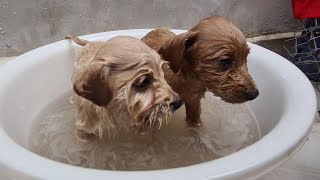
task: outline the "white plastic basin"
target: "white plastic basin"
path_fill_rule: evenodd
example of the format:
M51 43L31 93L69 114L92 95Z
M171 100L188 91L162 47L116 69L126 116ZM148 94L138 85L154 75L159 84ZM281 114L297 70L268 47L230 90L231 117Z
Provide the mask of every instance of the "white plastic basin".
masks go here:
M35 49L18 57L0 68L0 177L10 179L50 179L54 180L89 179L95 180L116 179L162 180L175 179L192 179L196 180L203 179L233 179L237 180L246 179L253 179L269 171L288 159L303 145L306 140L316 112L316 99L312 85L302 72L281 56L259 46L249 43L251 50L248 60L249 71L256 82L260 92L260 96L248 104L258 120L263 138L256 143L228 156L216 160L181 168L150 171L140 171L136 172L97 170L73 166L46 159L27 150L28 136L32 122L39 111L47 104L66 91L71 88L71 78L75 48L69 41L64 40ZM128 35L141 38L151 29L139 29L108 32L89 35L81 37L90 40L105 40L116 35ZM175 33L185 32L176 29Z

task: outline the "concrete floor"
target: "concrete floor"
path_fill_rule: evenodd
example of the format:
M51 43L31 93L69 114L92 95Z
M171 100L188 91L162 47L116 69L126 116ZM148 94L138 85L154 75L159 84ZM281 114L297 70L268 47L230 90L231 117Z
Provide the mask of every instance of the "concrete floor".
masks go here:
M276 40L273 40L259 41L254 44L257 44L270 50L286 58L286 59L290 59L291 57L289 53L284 49L283 44L284 41L288 39L274 39ZM293 45L291 40L291 43L286 44L291 47L292 46L294 46L294 43Z
M320 118L317 114L315 123L312 129L312 131L308 140L302 148L294 157L283 164L279 167L267 174L262 177L258 178L258 180L316 180L320 180L320 162L318 158L317 158L320 151ZM289 54L283 49L282 43L284 39L279 39L281 40L262 41L255 43L260 45L277 53L286 58L290 58ZM15 57L0 57L0 65L14 58ZM315 88L317 96L318 104L320 101L320 92ZM313 82L314 87L317 85Z

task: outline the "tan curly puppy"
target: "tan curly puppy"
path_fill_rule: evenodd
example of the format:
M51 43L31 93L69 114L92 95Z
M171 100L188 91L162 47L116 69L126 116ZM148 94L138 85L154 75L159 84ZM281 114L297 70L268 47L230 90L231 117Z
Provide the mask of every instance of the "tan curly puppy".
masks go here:
M152 49L136 38L125 36L117 36L112 38L105 42L91 42L80 39L74 36L67 36L66 38L71 39L76 43L82 46L79 50L74 69L73 80L73 88L76 94L74 100L77 114L76 123L79 136L84 139L90 134L96 134L102 137L103 130L107 129L108 133L113 132L117 133L118 128L124 127L128 128L133 127L140 131L147 132L160 127L162 123L167 122L171 117L172 113L183 104L179 97L168 84L164 77L164 73L162 67L166 62L161 60L157 52Z

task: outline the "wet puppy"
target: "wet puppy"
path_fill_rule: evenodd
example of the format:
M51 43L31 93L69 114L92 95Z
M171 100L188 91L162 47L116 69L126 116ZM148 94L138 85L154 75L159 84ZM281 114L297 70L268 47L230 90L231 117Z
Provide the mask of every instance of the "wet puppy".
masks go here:
M250 51L243 33L230 22L223 18L219 17L209 17L204 19L186 33L176 35L168 29L163 28L152 30L141 40L154 49L162 56L163 60L168 61L170 66L164 66L165 77L169 84L179 95L185 103L186 109L186 120L192 125L201 125L200 117L201 109L200 100L204 95L207 90L211 92L225 101L231 103L242 103L256 98L259 93L253 80L248 72L247 63L247 57Z
M150 132L156 128L160 128L161 124L168 121L171 117L172 113L183 104L179 97L168 84L164 77L164 73L161 67L166 63L160 59L158 53L136 38L125 36L117 36L112 38L105 42L90 42L70 35L65 37L82 46L79 50L74 67L74 72L72 80L75 94L74 101L77 115L76 124L78 130L78 135L83 138L90 134L96 134L102 137L102 132L107 129L109 133L116 132L118 128L124 126L128 127L133 126L138 130L144 132Z

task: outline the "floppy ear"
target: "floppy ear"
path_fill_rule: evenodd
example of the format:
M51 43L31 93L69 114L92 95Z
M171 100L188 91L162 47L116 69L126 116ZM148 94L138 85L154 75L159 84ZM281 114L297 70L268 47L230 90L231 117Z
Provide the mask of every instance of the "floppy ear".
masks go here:
M161 46L158 52L162 57L165 61L169 61L170 63L170 67L174 73L178 72L183 61L186 49L191 46L192 46L196 38L196 33L194 32L188 32L178 35L177 35Z
M95 104L99 106L107 106L108 104L111 100L113 95L109 85L108 79L106 79L106 76L108 72L108 68L105 64L99 63L93 63L78 71L76 71L73 77L73 88L74 90L78 95L83 97L91 101Z

